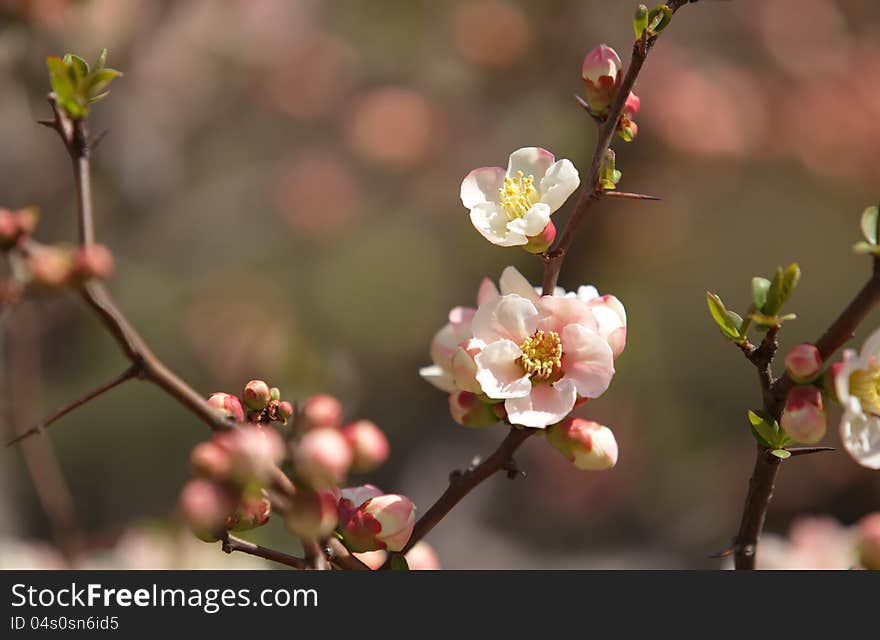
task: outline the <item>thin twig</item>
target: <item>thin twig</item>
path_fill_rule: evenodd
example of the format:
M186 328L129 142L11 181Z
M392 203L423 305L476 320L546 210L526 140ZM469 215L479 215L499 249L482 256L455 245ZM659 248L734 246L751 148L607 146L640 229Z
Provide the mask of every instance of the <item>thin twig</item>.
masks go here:
M353 555L337 537L330 537L327 542L326 547L328 557L329 556L331 563L342 569L371 571L372 569Z
M303 546L307 565L310 569L317 570L328 570L331 568L323 549L320 544L315 541L303 541Z
M19 434L7 442L6 447L11 446L29 437L42 432L57 420L102 394L139 375L139 369L136 365L132 365L118 376L94 389L77 399L57 409L42 420Z
M230 555L233 552L241 552L275 562L295 569L302 570L308 569L308 565L304 559L294 556L266 547L251 542L234 536L227 533L222 542L222 550Z

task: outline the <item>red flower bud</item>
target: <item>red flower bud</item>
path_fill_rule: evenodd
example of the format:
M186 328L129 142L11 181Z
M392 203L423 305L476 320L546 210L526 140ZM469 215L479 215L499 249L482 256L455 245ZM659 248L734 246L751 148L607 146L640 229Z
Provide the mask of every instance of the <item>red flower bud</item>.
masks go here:
M15 245L20 232L15 215L10 211L0 207L0 249L9 249Z
M621 80L622 63L616 52L604 43L595 47L585 56L582 69L582 74L586 92L586 100L592 112L598 116L604 115L613 101Z
M35 283L51 287L59 287L67 284L72 274L72 261L70 252L64 248L49 246L40 246L30 251L27 260L27 266Z
M180 509L184 520L199 539L208 542L212 542L221 538L225 533L227 519L235 507L235 499L226 489L212 482L202 479L196 479L187 483L181 493L180 500Z
M523 248L527 251L534 254L538 254L542 253L551 247L556 237L556 228L551 220L539 235L533 236L527 238L528 242Z
M225 417L240 422L244 422L244 410L240 400L236 396L221 392L215 392L208 399L209 404Z
M96 244L85 247L79 247L75 252L73 258L73 271L76 276L83 279L95 278L106 279L112 273L114 266L114 261L113 256L109 249L105 246Z
M352 463L353 453L347 441L337 429L325 428L317 428L305 432L300 440L293 446L292 457L296 475L317 489L329 488L338 484L344 479Z
M308 489L298 489L290 500L290 506L284 517L285 524L292 533L302 540L319 540L331 534L338 523L337 500L330 491L315 491Z
M578 469L587 470L605 470L614 467L618 458L618 447L612 431L608 428L595 422L577 418L568 418L562 422L554 425L546 430L547 441L566 456Z
M823 361L818 349L815 345L807 343L802 343L791 349L785 358L785 364L787 373L795 382L802 383L808 383L815 379L821 371L823 366Z
M789 392L784 410L781 417L780 423L785 432L795 440L802 443L810 444L820 441L825 434L827 426L827 416L823 406L822 392L813 387L796 387Z
M194 474L211 480L224 480L229 474L231 467L228 452L213 439L196 445L190 455L190 465Z
M343 408L340 402L334 397L328 394L320 394L308 398L303 405L302 409L302 413L304 424L307 429L328 428L334 429L339 427L342 423L343 415Z
M25 235L31 235L36 229L39 219L39 210L36 206L31 206L20 209L13 214L20 234Z
M387 438L381 429L374 422L367 420L359 420L342 428L341 433L348 443L353 453L353 459L352 470L362 473L371 471L379 467L389 456L389 444Z
M415 520L415 506L407 497L394 494L382 494L376 487L366 485L362 487L351 488L342 490L339 503L340 531L347 547L354 552L362 552L380 550L401 551L410 538Z
M252 410L260 410L265 409L271 399L271 392L267 382L260 380L251 380L245 385L242 398L245 404Z
M292 416L294 412L294 408L291 402L285 401L280 401L277 406L276 412L279 418L284 422Z
M269 520L271 513L271 503L268 496L265 491L261 491L259 495L255 496L245 496L240 502L235 512L227 520L227 529L233 531L247 531L265 525Z
M253 484L265 484L270 480L277 464L284 458L284 444L276 431L270 427L263 427L255 425L248 425L216 435L214 440L227 452L230 462L229 480L241 486Z

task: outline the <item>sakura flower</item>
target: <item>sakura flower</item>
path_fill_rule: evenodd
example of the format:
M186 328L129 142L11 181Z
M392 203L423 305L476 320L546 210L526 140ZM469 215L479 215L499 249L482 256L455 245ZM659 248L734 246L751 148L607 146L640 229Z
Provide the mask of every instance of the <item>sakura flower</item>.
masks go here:
M527 245L529 238L541 235L549 224L552 213L558 210L579 185L579 175L573 164L565 159L557 161L551 153L541 148L527 146L512 153L506 170L500 167L485 167L474 170L462 182L460 194L463 205L470 210L470 219L477 230L493 244L506 247Z
M860 353L848 348L843 355L843 360L834 377L834 386L838 399L844 410L840 425L840 433L843 444L848 453L861 465L873 469L880 469L880 330L873 333L864 344Z
M532 294L526 297L511 292L479 306L472 322L474 337L485 345L474 358L477 369L476 378L482 390L490 399L503 400L508 419L511 423L540 429L560 421L573 409L579 396L593 398L600 396L608 388L614 372L613 352L607 341L598 333L598 323L588 304L577 298L542 296L535 300Z

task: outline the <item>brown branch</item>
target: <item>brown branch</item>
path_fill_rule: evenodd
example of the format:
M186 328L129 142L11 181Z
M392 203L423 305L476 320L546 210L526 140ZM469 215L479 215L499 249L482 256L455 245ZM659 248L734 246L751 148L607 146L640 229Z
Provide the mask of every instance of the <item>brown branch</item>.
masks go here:
M450 478L450 484L443 494L415 524L411 538L402 551L405 554L426 535L469 493L481 483L499 471L511 468L510 464L514 453L536 430L511 428L510 432L495 451L482 463Z
M327 540L326 547L326 551L331 563L339 568L349 570L360 570L371 571L372 569L353 555L338 538L332 537Z
M328 570L331 568L327 558L323 549L319 543L315 541L303 541L303 547L308 568L315 570Z
M235 552L241 552L268 560L299 570L305 570L309 568L308 565L304 559L253 543L249 541L227 534L222 541L222 550L228 554Z
M756 552L775 484L781 460L757 443L757 452L755 464L751 478L741 521L739 532L735 541L735 549L734 554L735 568L739 570L750 570L755 568Z
M41 433L53 423L77 408L128 380L137 377L140 371L136 365L132 365L118 376L96 388L70 403L58 408L42 420L19 434L7 442L6 447L11 446L36 434Z

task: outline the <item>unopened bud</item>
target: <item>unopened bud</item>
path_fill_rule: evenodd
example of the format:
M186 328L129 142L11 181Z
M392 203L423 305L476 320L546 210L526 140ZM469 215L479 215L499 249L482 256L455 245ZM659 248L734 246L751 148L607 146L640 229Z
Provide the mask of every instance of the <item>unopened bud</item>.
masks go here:
M211 395L208 399L208 403L224 417L239 422L244 422L244 410L238 397L227 393L217 392Z
M604 43L595 47L585 56L582 71L586 94L586 101L594 115L600 116L604 115L613 101L621 79L622 63L617 53Z
M279 418L284 422L292 416L294 412L294 408L291 402L285 401L280 401L277 406L276 412Z
M339 484L345 477L352 463L353 454L350 446L339 430L331 428L319 428L307 431L293 447L292 458L297 476L306 481L314 488L319 489L328 488Z
M449 395L449 407L452 418L460 425L470 427L483 427L495 424L500 420L494 409L498 405L489 404L483 401L482 396L466 391L458 391Z
M98 244L80 247L75 252L73 258L73 271L76 276L82 279L88 279L92 278L107 279L111 274L114 267L114 259L110 250L104 246Z
M225 449L214 440L210 440L196 445L190 455L190 465L194 474L211 480L224 480L230 472L230 462L229 455Z
M867 515L858 522L858 531L859 539L858 546L859 560L862 567L869 570L880 570L880 512Z
M817 442L825 435L827 424L827 416L823 406L822 392L813 387L796 387L789 392L780 422L782 427L788 435L798 442L809 444Z
M271 502L265 491L261 491L259 495L253 496L246 496L240 501L236 510L227 520L227 529L233 531L247 531L265 525L269 520L271 513Z
M822 370L823 362L818 349L815 345L808 343L803 343L796 346L789 351L785 358L785 364L787 373L794 381L802 384L810 382L816 378Z
M546 434L548 442L566 456L580 470L605 470L614 467L618 458L618 447L612 431L607 427L594 422L578 418L570 418L547 429Z
M640 107L640 99L634 93L630 92L625 103L623 112L618 123L617 132L624 141L631 142L636 136L638 132L638 126L633 119Z
M369 472L379 467L388 458L390 449L388 440L383 431L374 423L368 420L359 420L342 428L341 433L348 443L353 453L352 471L363 473Z
M39 210L36 206L31 206L20 209L13 214L15 218L20 235L31 235L36 229L39 219Z
M19 228L14 213L6 209L0 208L0 249L8 249L15 245L19 234Z
M251 410L260 410L265 409L271 399L271 394L269 386L265 381L259 380L251 380L245 385L243 393L243 401Z
M539 235L527 237L527 243L522 247L527 251L534 254L539 254L548 250L552 245L556 236L556 228L551 220Z
M281 394L279 388L273 386L270 390L270 400L273 401L279 401L280 399Z
M340 522L340 531L347 547L354 552L363 552L379 550L401 551L410 538L415 520L415 505L405 496L393 494L375 494L379 490L369 485L368 486L342 490L339 504ZM370 496L365 501L363 496Z
M225 534L227 518L235 507L235 501L232 495L225 489L219 485L204 479L196 479L187 483L181 493L180 500L180 509L184 520L198 538L207 542L212 542L221 538Z
M270 427L248 425L219 434L214 438L228 453L230 461L230 480L242 486L253 484L264 484L270 480L277 464L284 458L284 445L278 433Z
M315 491L308 489L298 489L290 499L289 508L284 515L284 523L292 533L302 540L318 540L324 538L332 533L338 522L337 501L333 494L327 491Z
M72 274L71 252L61 247L43 246L32 249L27 258L27 266L34 281L39 284L51 287L59 287L68 283Z
M341 426L343 417L343 408L340 402L334 396L327 394L318 394L307 399L302 407L302 415L304 424L307 429L311 429L326 428L335 429Z

